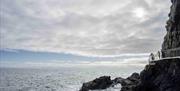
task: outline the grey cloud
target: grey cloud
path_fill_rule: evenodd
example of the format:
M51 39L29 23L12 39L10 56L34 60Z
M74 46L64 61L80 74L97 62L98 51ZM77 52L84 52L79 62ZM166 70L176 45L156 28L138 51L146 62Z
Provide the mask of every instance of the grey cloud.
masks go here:
M0 16L2 20L1 25L1 48L5 48L22 49L34 51L47 51L54 52L73 53L73 54L90 56L117 55L125 53L146 53L155 51L159 49L165 33L164 25L166 20L169 7L168 8L169 3L168 1L160 0L130 0L132 1L124 0L71 0L31 0L0 0L3 4L1 7L1 12ZM145 14L142 18L136 17L133 10L137 8L143 8Z

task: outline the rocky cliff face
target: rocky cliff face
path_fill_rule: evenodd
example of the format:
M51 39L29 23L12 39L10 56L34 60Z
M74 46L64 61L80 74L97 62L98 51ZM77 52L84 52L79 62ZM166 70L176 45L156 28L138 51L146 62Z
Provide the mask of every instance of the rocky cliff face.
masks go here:
M180 77L179 79L180 75L180 58L176 58L178 59L169 59L157 61L155 65L147 65L145 69L140 73L140 84L139 84L131 91L180 91Z
M162 52L164 52L163 55L164 53L163 57L169 57L176 56L180 56L180 0L171 0L172 4L171 9L169 15L169 21L168 19L166 27L167 33L165 37L164 36L164 41L162 47Z

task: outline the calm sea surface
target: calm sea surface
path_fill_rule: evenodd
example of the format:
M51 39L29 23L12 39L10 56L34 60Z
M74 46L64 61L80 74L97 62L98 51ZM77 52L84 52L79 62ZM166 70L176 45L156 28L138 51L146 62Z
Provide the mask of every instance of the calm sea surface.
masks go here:
M47 68L0 68L0 91L78 91L84 81L85 82L92 80L97 77L105 75L113 77L112 78L112 79L116 77L126 77L130 75L134 72L140 72L143 68L143 66L75 66L71 67L67 67ZM119 91L120 87L121 86L117 86L114 88L110 88L103 91Z

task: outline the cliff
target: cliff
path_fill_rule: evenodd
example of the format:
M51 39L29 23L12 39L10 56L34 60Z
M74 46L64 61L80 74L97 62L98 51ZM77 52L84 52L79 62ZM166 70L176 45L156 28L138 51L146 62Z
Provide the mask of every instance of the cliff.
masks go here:
M157 61L155 65L147 65L145 69L140 73L140 84L139 84L131 91L180 91L180 77L179 79L180 75L180 58L175 58L177 59L168 59Z
M140 73L140 84L139 84L131 91L180 91L180 58L176 58L174 59L165 59L155 62L155 65L147 65L144 70ZM175 57L179 56L180 57L180 0L171 0L172 4L169 15L169 19L167 22L166 28L167 32L166 36L164 37L164 41L162 45L162 53L164 58L171 57Z
M165 37L164 36L164 41L162 45L162 47L163 57L167 57L180 56L180 0L171 0L172 4L171 9L169 15L169 21L168 19L166 27L167 33Z
M177 59L167 59L161 60L156 62L155 65L147 65L145 69L140 74L140 79L141 83L136 86L133 91L180 91L180 69L180 58L175 58ZM180 0L171 0L172 4L169 15L169 19L167 22L166 28L167 32L166 36L164 37L164 41L162 45L162 53L164 58L169 57L175 57L180 56Z

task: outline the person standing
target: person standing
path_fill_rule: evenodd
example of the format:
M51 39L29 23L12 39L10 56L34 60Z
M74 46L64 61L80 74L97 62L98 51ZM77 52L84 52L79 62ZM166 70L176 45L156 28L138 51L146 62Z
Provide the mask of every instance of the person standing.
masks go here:
M158 59L161 59L161 53L162 52L158 51Z
M154 56L154 54L152 52L149 57L149 63L155 59Z

